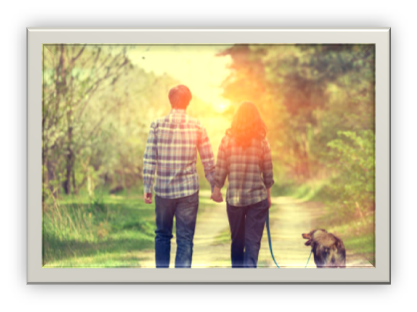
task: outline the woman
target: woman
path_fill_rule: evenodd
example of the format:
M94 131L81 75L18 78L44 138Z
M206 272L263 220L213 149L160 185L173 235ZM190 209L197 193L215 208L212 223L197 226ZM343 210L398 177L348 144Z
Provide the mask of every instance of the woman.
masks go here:
M256 268L263 231L269 208L271 204L270 189L274 182L273 177L271 154L269 144L266 138L267 129L255 105L249 102L244 102L238 108L234 116L231 127L223 138L218 151L215 175L215 185L211 198L217 202L223 201L221 191L227 176L229 183L226 196L228 218L231 232L231 259L233 268Z

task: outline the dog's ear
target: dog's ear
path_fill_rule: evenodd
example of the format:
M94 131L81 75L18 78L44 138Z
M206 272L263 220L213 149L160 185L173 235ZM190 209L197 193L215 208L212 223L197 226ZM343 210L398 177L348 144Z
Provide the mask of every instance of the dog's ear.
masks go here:
M321 231L325 232L326 233L328 232L324 229L321 229Z

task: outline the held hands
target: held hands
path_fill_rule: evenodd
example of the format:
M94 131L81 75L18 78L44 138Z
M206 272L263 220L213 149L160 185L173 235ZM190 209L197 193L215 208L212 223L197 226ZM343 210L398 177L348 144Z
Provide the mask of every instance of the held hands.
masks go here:
M213 190L212 194L210 198L214 201L218 203L219 203L223 202L223 198L221 193L221 189L215 186Z
M152 193L144 193L144 200L145 204L152 204Z

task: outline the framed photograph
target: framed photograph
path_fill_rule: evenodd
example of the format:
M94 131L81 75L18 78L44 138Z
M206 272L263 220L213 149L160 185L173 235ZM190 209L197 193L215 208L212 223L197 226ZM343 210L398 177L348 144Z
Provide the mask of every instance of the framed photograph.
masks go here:
M55 29L27 28L28 135L27 280L28 284L45 283L174 283L357 284L362 283L391 284L390 191L390 28L349 29Z

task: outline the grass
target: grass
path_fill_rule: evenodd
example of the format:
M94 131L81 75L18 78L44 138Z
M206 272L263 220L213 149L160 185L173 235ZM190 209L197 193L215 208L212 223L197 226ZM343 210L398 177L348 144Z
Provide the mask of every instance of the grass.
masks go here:
M364 256L374 267L376 263L375 256L375 247L374 234L370 233L367 234L363 234L357 237L348 237L345 241L345 247L351 250L353 250L358 254Z
M322 180L320 181L312 182L303 184L297 187L292 194L292 197L299 199L303 201L320 200L322 188L326 185L327 181L326 180Z
M322 190L324 186L328 183L328 180L323 179L323 180L310 181L302 184L298 184L289 182L288 184L275 184L272 186L271 193L272 196L287 196L299 199L303 201L320 200L322 195Z
M329 194L325 192L325 187L331 181L325 179L317 181L312 181L300 185L290 184L282 186L278 185L272 188L271 192L273 196L290 196L298 199L304 202L308 202L325 203L325 214L317 220L313 228L324 228L329 232L333 233L343 239L346 248L350 253L350 257L366 258L371 264L375 266L375 248L374 215L371 213L362 218L342 215L330 205L339 199L329 197ZM281 187L281 190L276 190Z
M94 198L90 198L86 195L72 196L65 196L56 202L49 200L44 203L43 224L43 264L44 268L68 267L140 267L144 251L153 252L155 223L154 205L145 205L140 194L122 193L117 195L97 194ZM348 256L366 258L375 266L374 215L369 215L362 219L344 220L338 223L333 220L330 210L325 215L317 220L316 228L324 228L343 239L345 246L348 251ZM320 187L316 185L313 192L311 186L298 187L292 196L307 201L311 197L315 201L320 191ZM213 246L230 244L230 230L226 226L215 238ZM209 198L200 196L199 215L212 204ZM276 212L272 211L272 218ZM175 236L175 224L173 231Z
M212 242L212 246L216 246L226 244L230 244L231 242L231 237L230 228L228 227L224 229L215 237L213 244Z
M346 249L351 252L351 257L365 257L374 267L376 262L375 257L375 247L374 214L370 213L362 218L358 217L354 217L340 216L329 203L337 202L338 198L331 198L324 188L330 183L330 180L322 179L324 180L312 181L297 186L293 184L284 185L280 192L273 188L271 192L276 196L280 193L285 196L290 196L299 199L304 202L310 201L327 203L325 209L325 214L317 220L315 228L324 228L329 232L333 233L343 239Z
M375 257L375 243L374 220L374 215L372 214L360 220L354 219L350 220L346 220L342 223L337 224L331 221L331 217L327 215L319 219L317 223L316 228L326 228L327 231L334 234L343 240L346 250L348 250L348 257L365 257L374 267L376 262ZM327 224L327 227L322 226L323 224Z
M290 183L286 184L277 182L271 188L271 196L275 197L282 196L292 196L292 195L297 187L292 183Z
M142 250L154 250L154 238L155 222L154 205L147 205L143 203L142 195L134 194L103 195L97 194L93 199L85 195L75 196L66 196L54 202L50 199L44 202L43 225L43 267L131 267L140 266ZM204 211L204 205L200 205L199 214ZM173 231L175 235L175 222Z

